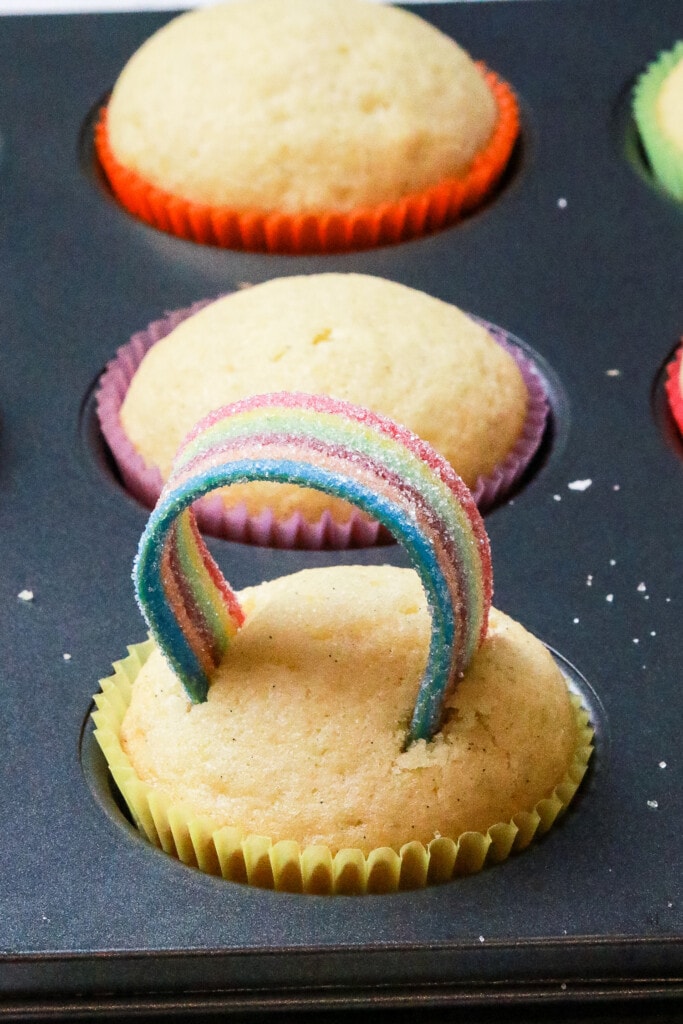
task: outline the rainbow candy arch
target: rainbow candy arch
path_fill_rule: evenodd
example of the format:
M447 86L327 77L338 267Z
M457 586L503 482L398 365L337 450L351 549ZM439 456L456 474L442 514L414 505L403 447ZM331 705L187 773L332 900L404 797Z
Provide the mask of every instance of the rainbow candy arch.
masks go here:
M245 619L239 601L223 577L198 533L191 504L216 488L255 480L292 483L333 494L359 507L381 522L406 549L426 592L432 620L429 654L406 740L430 739L439 728L444 697L458 681L486 633L492 589L490 549L483 522L466 485L432 447L398 424L366 409L324 396L286 393L256 396L216 410L197 424L180 447L168 480L141 538L133 572L138 602L154 638L194 703L206 700L212 674Z

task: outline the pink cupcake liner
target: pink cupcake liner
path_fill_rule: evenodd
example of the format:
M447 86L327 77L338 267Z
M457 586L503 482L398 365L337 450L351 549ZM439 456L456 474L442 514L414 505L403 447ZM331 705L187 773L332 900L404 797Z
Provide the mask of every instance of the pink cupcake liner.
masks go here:
M480 511L484 512L504 497L521 477L539 448L547 425L549 413L549 403L544 382L536 365L531 357L526 354L519 339L498 326L473 314L469 314L472 319L486 328L492 336L514 359L522 375L528 394L528 407L526 420L521 435L502 463L488 476L480 476L476 482L472 492Z
M667 378L665 382L665 388L670 409L679 430L683 435L683 395L681 385L681 377L683 361L683 344L680 345L673 358L666 367Z
M251 517L243 505L228 510L219 495L209 495L194 504L200 529L207 534L225 539L279 548L322 549L342 549L390 543L394 540L384 527L354 509L347 523L338 523L325 511L317 522L309 523L300 512L280 521L270 509ZM170 334L179 324L215 300L207 299L168 314L132 336L107 365L100 380L96 395L96 408L101 429L128 492L146 507L153 508L164 484L157 466L148 466L127 437L120 423L120 410L131 381L147 351L158 341ZM499 327L477 317L471 317L488 329L497 342L511 354L521 371L529 396L527 419L521 436L508 456L490 475L477 480L472 492L479 507L483 512L502 498L522 475L537 450L545 431L549 406L544 384L532 359L526 355L517 339Z

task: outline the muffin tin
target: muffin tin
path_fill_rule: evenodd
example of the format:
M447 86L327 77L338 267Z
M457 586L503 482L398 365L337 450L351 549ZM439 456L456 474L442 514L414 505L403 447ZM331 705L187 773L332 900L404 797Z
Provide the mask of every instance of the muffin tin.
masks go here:
M21 1018L45 1009L68 1018L87 1008L105 1017L119 1010L427 1007L624 998L635 1014L641 999L682 995L680 682L683 581L683 446L663 399L663 369L683 328L683 211L650 182L625 100L638 70L681 34L682 0L520 0L514 3L420 5L417 9L508 80L520 94L524 135L499 196L458 226L413 242L357 254L301 258L248 254L203 247L161 234L126 215L108 194L92 158L91 115L131 52L171 14L10 17L0 22L0 165L2 341L0 347L0 590L3 861L0 903L0 1014ZM92 387L109 356L136 330L168 311L240 285L281 275L334 269L379 274L438 295L517 334L542 358L551 394L553 423L534 473L515 497L486 515L494 556L495 601L549 644L590 707L597 733L594 761L577 800L560 824L523 854L477 875L423 891L362 898L318 898L260 891L202 875L150 847L130 825L112 790L89 723L91 696L113 660L145 635L130 582L131 561L147 514L117 481L93 416ZM337 552L293 552L211 541L211 549L237 588L312 564L404 562L396 546Z

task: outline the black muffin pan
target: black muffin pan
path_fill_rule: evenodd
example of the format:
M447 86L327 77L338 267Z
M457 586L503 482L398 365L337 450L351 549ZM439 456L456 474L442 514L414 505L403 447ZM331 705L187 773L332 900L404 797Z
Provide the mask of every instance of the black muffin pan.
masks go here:
M133 50L172 15L165 13L0 18L0 648L0 806L0 1016L138 1013L392 1009L439 1014L547 1001L550 1015L617 999L625 1017L655 1007L675 1019L683 986L681 931L681 690L683 655L683 447L663 398L663 369L683 329L683 210L652 182L629 115L628 98L636 74L683 30L682 0L523 0L419 6L417 10L511 82L520 97L523 132L500 194L465 221L430 237L362 253L299 258L223 251L169 237L131 218L110 196L92 157L91 116ZM322 270L357 271L393 278L454 303L517 334L541 359L550 388L553 422L525 486L486 517L494 558L496 604L516 617L565 659L595 721L597 750L580 794L560 824L527 851L479 874L424 891L362 898L326 898L272 893L202 875L146 844L123 814L92 736L89 714L98 679L146 633L132 594L131 563L147 514L118 482L93 413L92 388L105 363L130 334L168 311L249 282ZM293 553L211 540L212 550L237 588L313 564L404 562L396 546L343 552Z

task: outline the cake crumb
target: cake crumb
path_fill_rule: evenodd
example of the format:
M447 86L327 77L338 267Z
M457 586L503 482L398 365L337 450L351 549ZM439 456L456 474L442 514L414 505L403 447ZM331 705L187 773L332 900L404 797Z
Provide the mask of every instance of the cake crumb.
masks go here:
M638 592L644 593L646 590L646 583L642 582L638 584L637 588L636 588Z
M658 809L659 805L657 800L647 800L647 806L652 809Z
M638 644L639 642L639 638L633 638L633 642L634 644Z
M558 494L554 494L553 496L553 500L557 502L561 501L561 496Z
M574 617L573 619L573 623L575 624L579 624L580 620L579 617Z
M667 766L667 762L663 760L659 762L658 767L661 769L665 769Z
M34 600L34 592L29 589L22 589L17 595L18 599L24 602L30 602Z
M614 566L617 564L615 559L610 559L609 562L610 566Z
M614 484L612 489L615 491L615 492L620 490L620 485L618 484Z
M621 375L621 370L614 368L606 370L606 376L611 377L617 377Z
M614 594L610 593L608 594L607 594L605 599L608 603L612 603L614 598Z
M591 585L592 587L593 579L593 574L588 574L586 580L586 585L590 587Z
M71 660L72 656L70 653L66 652L62 655L64 661L67 662Z
M585 491L592 485L592 481L589 477L585 479L578 479L567 484L569 490L582 492Z
M479 936L479 941L480 943L484 943L485 941L485 937L482 935Z
M655 630L651 630L650 632L650 636L654 637L656 636L656 632Z
M559 209L566 209L568 204L567 199L564 197L560 197L557 201L557 205Z

